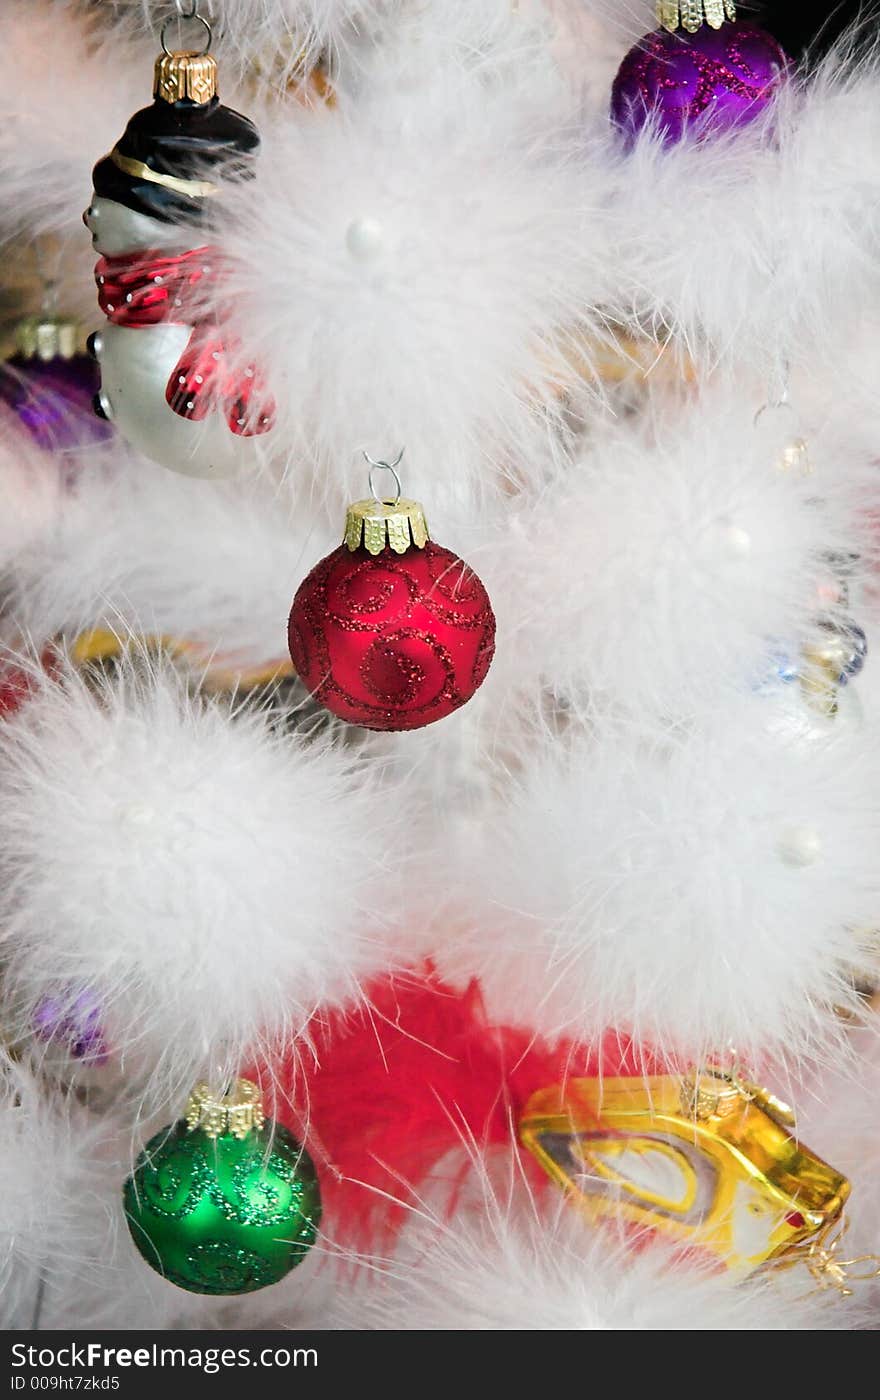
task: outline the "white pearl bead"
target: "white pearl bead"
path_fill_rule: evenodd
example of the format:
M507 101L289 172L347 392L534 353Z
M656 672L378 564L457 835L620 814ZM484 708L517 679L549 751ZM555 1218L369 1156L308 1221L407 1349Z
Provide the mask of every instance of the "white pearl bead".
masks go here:
M369 216L353 221L348 227L345 237L346 245L351 256L359 261L371 261L378 257L385 249L385 239L383 225L377 220Z
M743 529L734 525L728 525L723 532L723 537L726 550L732 557L743 558L749 555L751 551L751 535Z
M813 864L822 856L822 844L820 836L814 827L807 826L793 826L783 831L778 842L778 851L781 858L787 865L800 868Z
M725 519L721 519L708 531L708 543L713 553L721 554L731 559L742 559L750 555L752 544L751 536L747 531Z

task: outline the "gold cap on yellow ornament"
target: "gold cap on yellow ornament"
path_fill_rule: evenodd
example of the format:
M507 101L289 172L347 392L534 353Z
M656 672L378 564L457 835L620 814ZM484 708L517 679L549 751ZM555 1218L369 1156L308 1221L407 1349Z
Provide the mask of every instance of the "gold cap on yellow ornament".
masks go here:
M402 497L400 479L396 470L404 454L402 449L393 463L378 461L363 453L371 468L369 480L372 494L370 498L350 504L347 510L343 542L352 553L362 546L372 555L379 555L386 547L398 554L403 554L413 545L422 550L430 537L423 507L420 503ZM394 497L384 498L377 493L373 484L374 473L378 468L390 472L394 479L396 491Z
M239 1077L228 1091L220 1093L213 1092L207 1083L198 1083L190 1093L185 1116L189 1131L201 1130L210 1138L215 1139L222 1135L229 1135L242 1140L252 1131L259 1131L265 1120L261 1096L257 1084Z

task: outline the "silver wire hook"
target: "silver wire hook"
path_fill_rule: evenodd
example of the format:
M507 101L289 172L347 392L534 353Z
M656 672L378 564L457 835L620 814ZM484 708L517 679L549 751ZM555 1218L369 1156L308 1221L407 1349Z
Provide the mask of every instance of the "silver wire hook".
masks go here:
M379 504L389 504L395 506L399 503L402 495L402 484L396 469L399 465L406 449L402 447L392 463L374 459L363 449L362 454L370 467L368 480L370 491L375 501ZM382 469L390 472L394 478L396 489L396 496L392 502L379 495L374 484L374 474L377 469Z
M791 372L790 361L784 355L778 362L774 379L770 380L768 384L768 398L756 414L753 421L756 427L765 413L776 411L783 408L791 409L790 393L791 389Z
M160 33L160 44L165 54L169 56L178 51L169 49L166 40L171 25L176 23L179 27L183 22L193 21L201 25L204 31L205 39L204 48L200 51L207 54L210 49L213 37L212 27L208 21L198 10L198 0L186 0L186 7L183 0L175 0L175 15L169 16L163 24Z

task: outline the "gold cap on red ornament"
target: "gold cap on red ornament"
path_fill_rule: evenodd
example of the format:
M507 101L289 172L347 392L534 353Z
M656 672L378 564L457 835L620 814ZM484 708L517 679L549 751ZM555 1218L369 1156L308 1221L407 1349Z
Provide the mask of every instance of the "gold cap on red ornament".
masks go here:
M349 505L346 515L344 542L351 552L362 546L372 555L377 555L387 547L397 554L403 554L413 545L422 550L430 537L423 507L416 501L400 498L391 502L370 498Z

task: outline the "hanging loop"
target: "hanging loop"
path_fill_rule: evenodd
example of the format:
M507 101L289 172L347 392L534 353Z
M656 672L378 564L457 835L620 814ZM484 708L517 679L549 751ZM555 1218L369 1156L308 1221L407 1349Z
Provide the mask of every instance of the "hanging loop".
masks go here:
M212 28L208 20L198 12L198 0L175 0L175 7L176 13L164 22L160 31L160 43L165 54L171 56L181 50L168 48L167 38L172 25L176 25L180 35L181 26L185 23L193 22L201 26L203 32L204 46L198 54L206 54L210 49L213 36Z
M369 479L369 486L371 494L377 503L395 506L399 503L402 495L402 486L400 478L396 469L401 462L405 449L401 448L393 462L373 459L364 449L362 454L370 466ZM382 496L377 492L374 480L375 472L380 469L390 472L394 479L396 491L395 497L391 500Z

